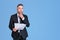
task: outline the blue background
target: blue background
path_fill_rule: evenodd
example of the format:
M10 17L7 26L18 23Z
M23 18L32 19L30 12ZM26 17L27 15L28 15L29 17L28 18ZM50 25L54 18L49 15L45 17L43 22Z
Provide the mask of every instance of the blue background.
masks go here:
M17 12L16 9L17 4L22 3L24 4L24 14L27 14L29 19L30 25L29 29L28 27L27 29L29 37L28 36L27 40L60 40L60 0L0 0L0 40L12 40L11 34L11 30L8 28L10 17L11 15L16 13Z

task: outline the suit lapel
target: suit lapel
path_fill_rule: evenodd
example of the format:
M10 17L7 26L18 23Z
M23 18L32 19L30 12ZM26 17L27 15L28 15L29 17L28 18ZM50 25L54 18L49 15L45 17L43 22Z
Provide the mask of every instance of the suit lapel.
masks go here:
M14 17L14 23L18 23L18 21L17 12Z

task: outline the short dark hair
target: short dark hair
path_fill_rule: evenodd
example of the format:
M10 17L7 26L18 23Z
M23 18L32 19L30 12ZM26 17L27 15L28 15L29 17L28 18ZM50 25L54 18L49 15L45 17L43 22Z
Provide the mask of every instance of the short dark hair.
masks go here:
M17 7L22 6L24 5L21 3L17 5Z

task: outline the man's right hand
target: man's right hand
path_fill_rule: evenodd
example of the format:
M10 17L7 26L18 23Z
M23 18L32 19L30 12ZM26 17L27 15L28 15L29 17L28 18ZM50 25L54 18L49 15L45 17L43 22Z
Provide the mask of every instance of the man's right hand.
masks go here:
M16 32L18 30L15 28L13 28L13 31Z

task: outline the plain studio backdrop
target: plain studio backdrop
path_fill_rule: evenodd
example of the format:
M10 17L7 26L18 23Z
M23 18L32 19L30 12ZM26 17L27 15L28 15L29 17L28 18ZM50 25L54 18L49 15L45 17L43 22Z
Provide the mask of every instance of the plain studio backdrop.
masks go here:
M29 35L27 39L28 40L60 40L60 0L0 0L0 40L12 40L11 33L11 31L8 26L9 24L10 17L11 15L16 13L17 12L16 8L17 4L22 3L24 4L24 14L28 15L28 18L30 23L30 27L28 29L27 27L28 35Z

